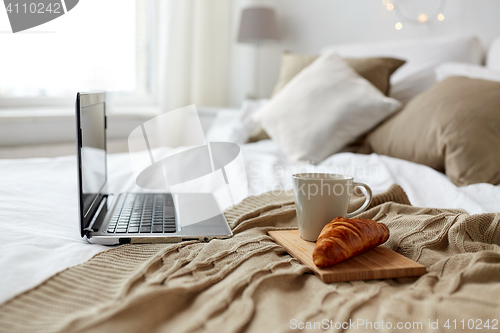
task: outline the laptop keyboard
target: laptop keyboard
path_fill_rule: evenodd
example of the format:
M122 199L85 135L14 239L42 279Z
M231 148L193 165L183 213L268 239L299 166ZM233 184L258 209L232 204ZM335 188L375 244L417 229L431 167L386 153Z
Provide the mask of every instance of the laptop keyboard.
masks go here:
M175 211L171 194L139 194L129 193L121 195L111 218L107 231L109 233L172 233L176 232L175 217Z

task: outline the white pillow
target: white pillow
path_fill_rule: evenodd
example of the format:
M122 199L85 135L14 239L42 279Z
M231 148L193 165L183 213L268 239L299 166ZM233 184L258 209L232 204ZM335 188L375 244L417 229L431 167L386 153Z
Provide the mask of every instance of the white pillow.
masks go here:
M486 63L487 67L494 70L500 70L500 37L498 37L498 38L494 40L490 46L487 56Z
M330 52L320 56L317 60L298 74L266 105L255 112L253 116L254 120L258 122L292 161L305 160L316 163L333 154L400 108L401 103L384 95L370 83L359 75L337 54Z
M244 126L244 130L241 131L241 137L245 140L241 143L246 143L251 135L256 129L260 125L253 120L252 116L257 110L265 105L269 102L269 99L245 99L242 103L240 110L242 111L242 115L240 121Z
M256 110L269 102L269 99L245 99L242 104L239 110L219 110L211 124L206 136L207 141L218 142L231 142L239 144L243 144L247 142L250 136L258 126L258 124L254 122L251 116Z
M438 66L435 71L437 82L441 81L448 77L453 76L463 76L471 78L481 79L493 81L500 81L500 70L493 70L486 67L472 64L453 62L448 63L444 63Z
M343 57L365 57L384 56L406 60L406 63L391 75L391 85L390 96L406 103L415 96L431 87L435 83L434 68L441 63L454 61L478 64L482 63L484 53L480 41L476 36L463 36L441 37L412 40L379 42L344 44L329 47L324 51L334 51Z
M257 110L265 105L269 102L269 99L244 99L241 105L240 109L242 113L241 116L242 121L246 121L244 122L250 121L250 119L253 113Z
M242 126L240 121L241 115L241 110L223 110L218 111L215 117L211 123L209 128L206 134L206 141L213 142L233 142L238 144L244 142L240 135L237 134L242 132L235 129Z

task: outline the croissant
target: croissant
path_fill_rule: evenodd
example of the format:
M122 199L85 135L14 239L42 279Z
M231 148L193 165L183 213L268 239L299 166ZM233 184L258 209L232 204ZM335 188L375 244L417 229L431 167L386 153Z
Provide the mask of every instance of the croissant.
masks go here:
M322 230L316 243L316 246L313 252L313 260L315 265L320 268L333 265L369 250L385 242L389 236L389 230L386 225L367 219L353 218L355 219L349 219L341 217L337 217L325 226Z

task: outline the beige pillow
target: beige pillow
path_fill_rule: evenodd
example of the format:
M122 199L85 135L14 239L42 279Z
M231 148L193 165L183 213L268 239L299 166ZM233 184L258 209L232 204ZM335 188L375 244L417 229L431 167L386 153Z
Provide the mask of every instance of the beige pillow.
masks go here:
M448 78L436 84L430 89L411 100L403 110L396 114L372 132L367 139L367 143L374 152L411 161L429 166L439 171L444 171L456 185L461 186L476 183L487 183L496 184L500 183L500 82L496 82L456 76Z
M286 51L282 54L280 71L278 81L274 88L271 96L275 96L285 85L303 69L305 68L315 61L320 55L315 55L297 54Z
M389 82L391 74L404 64L404 60L389 58L344 58L345 61L360 75L366 79L384 94L388 96L390 84ZM273 90L272 96L276 95L285 85L303 69L307 67L317 59L320 55L311 55L297 54L289 52L284 52L282 58L279 79Z
M406 61L392 58L344 58L345 61L361 76L371 83L384 94L388 96L390 84L389 82L391 74L404 64ZM311 55L297 54L289 52L283 53L279 78L277 83L273 91L272 96L276 95L286 84L305 68L314 62L320 55ZM271 138L259 125L250 136L247 142L254 142Z

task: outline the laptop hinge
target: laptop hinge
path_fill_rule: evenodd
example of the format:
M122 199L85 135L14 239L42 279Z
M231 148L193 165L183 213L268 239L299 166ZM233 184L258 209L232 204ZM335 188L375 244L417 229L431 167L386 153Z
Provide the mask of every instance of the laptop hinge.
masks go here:
M93 227L101 213L101 212L107 201L107 197L103 197L91 221L88 226L89 227L84 228L85 234L88 235L88 233L93 232L98 230L94 230Z

